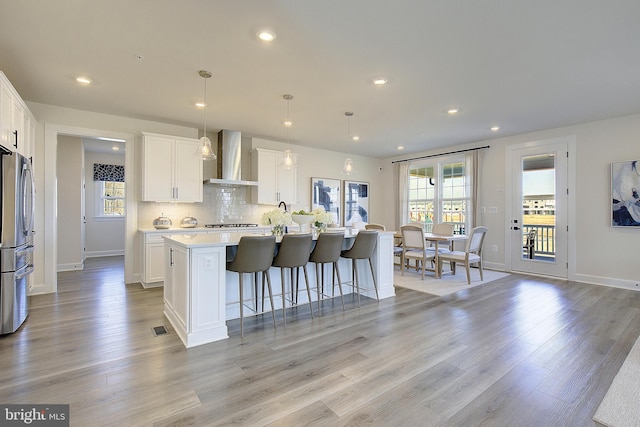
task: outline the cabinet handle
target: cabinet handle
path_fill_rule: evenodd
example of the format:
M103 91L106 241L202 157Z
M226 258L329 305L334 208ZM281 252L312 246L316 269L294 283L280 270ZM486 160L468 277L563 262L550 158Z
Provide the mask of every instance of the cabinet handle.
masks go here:
M173 257L173 253L174 249L172 248L170 248L170 266L173 266L174 264Z
M178 199L179 197L179 189L177 186L175 189L175 198Z
M13 133L15 136L15 140L14 147L17 148L18 146L18 132L16 129Z

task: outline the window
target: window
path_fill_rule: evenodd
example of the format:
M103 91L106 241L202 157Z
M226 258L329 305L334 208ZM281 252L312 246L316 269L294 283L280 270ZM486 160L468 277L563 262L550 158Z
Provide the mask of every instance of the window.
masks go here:
M109 181L95 181L96 189L96 217L125 217L125 182Z
M469 169L466 158L463 157L424 161L419 164L411 165L409 171L408 201L409 205L407 222L416 222L422 224L426 232L430 232L434 223L448 222L454 224L454 233L459 234L464 234L469 225L469 215L471 202Z

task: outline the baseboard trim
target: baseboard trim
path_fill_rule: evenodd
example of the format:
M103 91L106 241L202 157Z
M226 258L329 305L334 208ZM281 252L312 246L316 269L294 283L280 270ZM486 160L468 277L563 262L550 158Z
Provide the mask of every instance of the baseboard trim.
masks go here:
M124 256L124 249L120 249L122 250L115 250L97 251L85 252L85 257L88 258L102 257L113 256Z
M57 272L59 272L81 270L84 268L83 261L77 263L73 263L59 264L57 266Z

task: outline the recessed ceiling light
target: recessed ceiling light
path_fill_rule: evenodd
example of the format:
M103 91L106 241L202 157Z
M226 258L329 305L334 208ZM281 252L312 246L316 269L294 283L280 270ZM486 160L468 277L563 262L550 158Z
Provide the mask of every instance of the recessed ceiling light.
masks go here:
M257 33L257 37L261 40L266 42L270 42L274 40L275 39L275 35L272 31L266 30L262 30Z
M206 103L202 102L198 102L194 105L199 108L203 108L206 107Z
M77 82L83 85L87 85L91 84L92 80L87 77L81 76L80 76L76 78L76 80Z
M353 135L355 136L352 136L352 140L355 141L359 141L360 139L361 138L357 135Z
M285 127L292 127L293 124L292 121L288 120L286 121L283 122L283 123Z
M382 86L386 84L388 81L387 79L383 78L377 78L373 80L373 84L378 86Z
M460 111L459 108L452 108L448 110L447 109L447 113L451 115L458 113Z
M500 127L498 126L494 126L490 128L491 131L496 132L500 130Z
M399 150L403 150L404 148L404 146L398 146L397 149Z

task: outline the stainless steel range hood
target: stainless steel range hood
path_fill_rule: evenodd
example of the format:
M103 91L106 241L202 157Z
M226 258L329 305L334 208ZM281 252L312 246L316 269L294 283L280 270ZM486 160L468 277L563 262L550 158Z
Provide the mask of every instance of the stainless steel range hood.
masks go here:
M241 131L221 130L218 134L217 171L217 178L213 178L204 180L204 184L213 184L231 186L257 186L259 182L242 180L241 167L242 169L241 138Z

